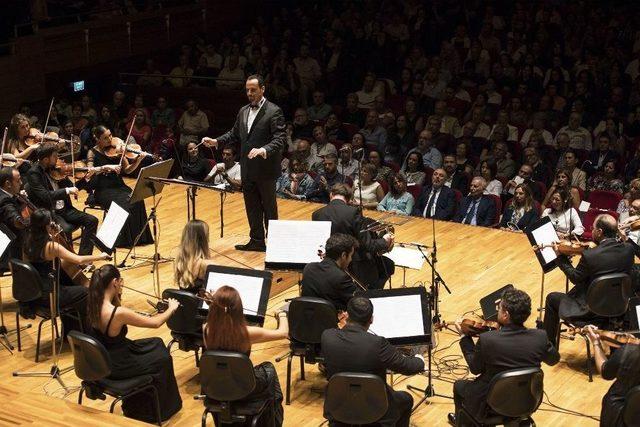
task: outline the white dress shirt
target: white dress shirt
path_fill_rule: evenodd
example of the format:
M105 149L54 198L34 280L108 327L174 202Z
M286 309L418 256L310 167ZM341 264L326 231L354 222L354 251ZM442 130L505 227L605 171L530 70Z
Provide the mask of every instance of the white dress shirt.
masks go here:
M252 125L256 117L260 110L263 106L266 101L266 97L262 97L262 98L258 103L258 108L253 108L249 107L247 121L247 130L250 131L252 127Z

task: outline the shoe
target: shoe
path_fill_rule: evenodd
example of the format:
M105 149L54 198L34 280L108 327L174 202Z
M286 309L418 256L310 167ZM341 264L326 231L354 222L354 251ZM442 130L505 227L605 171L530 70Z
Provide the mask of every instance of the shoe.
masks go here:
M250 240L248 243L244 244L235 245L235 249L241 251L249 251L262 252L266 252L266 245L255 240Z
M454 413L448 413L447 417L449 424L450 424L455 427L456 427L456 417Z

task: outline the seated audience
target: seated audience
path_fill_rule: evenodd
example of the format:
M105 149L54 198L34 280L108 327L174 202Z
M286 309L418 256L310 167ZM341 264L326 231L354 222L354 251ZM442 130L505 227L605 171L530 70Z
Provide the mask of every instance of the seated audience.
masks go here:
M456 163L456 169L460 172L473 173L474 167L472 160L467 157L468 146L465 142L459 141L456 145L455 155Z
M311 146L311 151L318 157L322 158L328 154L332 154L336 155L337 151L335 145L329 142L323 126L318 125L314 127L313 132L313 137L315 142Z
M200 289L204 289L205 285L205 275L207 266L214 263L210 256L209 236L209 228L207 223L203 221L194 219L189 221L184 227L182 232L180 244L174 263L174 282L182 289L190 291L197 294Z
M376 209L379 202L384 198L384 191L380 183L374 179L376 175L376 166L370 162L362 166L361 175L362 183L357 178L354 182L352 204L357 205L362 204L363 208L368 209Z
M386 129L380 125L378 115L375 110L372 109L367 112L365 126L359 132L364 136L366 145L372 150L376 150L384 153L386 143L387 133Z
M481 177L474 177L471 182L470 191L469 195L462 199L454 221L459 223L489 227L496 222L496 209L494 200L489 196L483 194L487 184L485 179Z
M532 196L530 186L524 183L516 185L513 196L507 204L500 223L500 227L512 231L526 231L527 227L535 223L539 218L539 214Z
M553 185L549 189L542 203L541 208L544 210L548 205L550 203L551 197L556 191L561 190L568 193L571 201L571 205L577 210L581 201L580 193L576 187L571 186L570 181L570 173L568 170L560 169L556 172Z
M571 197L564 189L556 189L552 193L548 207L543 212L541 216L544 217L548 216L560 238L568 238L574 235L579 236L583 234L584 230L580 217L576 209L572 206Z
M457 169L456 160L455 156L451 155L445 155L443 162L443 168L446 172L446 178L445 185L450 188L458 191L463 194L467 194L469 187L468 175L463 172L459 172Z
M549 185L550 181L550 168L541 160L539 150L533 147L528 147L523 150L523 156L525 164L526 164L532 168L532 172L530 178L531 180L541 182L545 184L545 186Z
M182 154L182 159L180 173L183 179L191 181L196 181L203 182L212 169L209 160L201 156L198 146L195 142L189 142L186 146L186 153Z
M353 158L353 148L350 143L346 143L341 146L339 153L338 169L341 175L351 178L353 180L357 175L359 167L360 162Z
M214 184L229 184L233 189L238 190L241 188L242 181L241 174L241 167L239 162L235 161L235 148L231 144L222 149L222 162L216 164L211 170L205 180L208 181L212 179Z
M135 110L133 121L133 127L131 131L131 136L135 141L141 147L143 151L149 149L149 143L151 139L152 131L151 127L148 122L148 117L146 114L146 109L140 108ZM126 125L128 130L131 126L131 122Z
M502 192L502 182L496 178L497 168L495 163L486 160L481 162L480 171L480 176L488 183L486 188L484 191L485 194L491 194L499 196Z
M423 156L421 156L419 152L413 151L407 157L406 162L401 169L405 176L408 184L417 185L423 185L426 179L426 175L424 171Z
M153 111L151 118L151 125L155 128L161 126L173 128L176 122L176 119L174 110L168 106L167 97L161 96L157 98L156 107Z
M429 130L423 130L419 135L416 149L412 149L409 153L413 153L416 152L422 155L424 166L434 169L438 168L442 166L442 155L438 149L434 145L432 134Z
M640 178L632 179L629 185L629 191L625 195L618 205L616 211L619 215L619 221L625 221L629 216L629 210L631 205L635 200L640 199Z
M338 118L337 113L330 113L327 117L326 121L324 125L324 130L329 141L334 143L339 142L343 142L347 140L347 135L343 129L342 124Z
M178 88L186 87L190 85L191 81L191 77L193 76L194 72L193 68L190 67L189 60L189 56L182 54L179 59L179 65L173 68L169 73L170 77L167 78L167 82L169 82L173 87Z
M413 212L413 216L420 216L426 218L433 218L441 220L451 220L456 210L456 202L454 190L445 185L447 174L443 169L436 169L432 175L431 186L425 186L422 191L420 196L416 202Z
M407 181L405 177L402 173L397 173L392 180L390 190L379 203L376 210L390 212L402 215L409 215L413 212L414 200L412 194L407 191Z
M276 183L276 197L300 200L308 200L317 190L317 184L308 172L306 163L294 157L289 164L288 171L284 172L278 179Z
M216 82L216 87L220 89L231 90L238 90L243 88L245 77L245 72L239 65L239 57L236 55L232 55L227 58L228 60L222 69L218 74Z
M331 188L336 184L346 184L352 186L354 181L348 176L341 175L338 170L338 160L335 154L330 153L324 156L323 165L323 171L319 173L316 180L317 184L317 192L312 196L313 201L318 201L322 203L329 203L329 193Z
M579 188L584 191L586 188L586 173L577 167L578 159L576 152L572 149L567 149L564 153L564 167L570 174L571 182L571 186Z
M582 118L581 113L574 112L569 115L569 124L561 128L560 128L556 136L556 143L558 137L561 133L565 133L569 138L569 147L576 150L582 150L591 151L592 147L592 141L590 132L588 130L581 126Z
M207 116L203 111L199 109L198 105L194 100L189 100L185 105L187 110L183 113L178 122L178 128L180 132L180 145L185 146L190 142L194 142L199 143L201 138L207 133L210 125Z
M328 117L332 110L331 106L325 102L325 93L319 90L313 91L312 100L312 105L307 109L308 115L310 120L315 121L320 121L324 120Z
M617 169L617 161L611 160L606 162L602 171L593 175L588 179L587 186L588 191L601 190L614 192L623 194L624 190L624 183L618 178Z
M598 146L597 150L592 151L589 158L583 163L583 170L589 175L593 175L599 172L603 172L606 165L609 162L617 163L618 159L617 153L611 149L611 142L609 136L603 133L598 138Z
M375 150L370 150L368 157L368 162L375 167L376 171L375 180L377 181L390 183L394 172L390 167L383 164L381 155L379 151Z
M532 178L533 170L531 166L527 164L523 164L520 168L517 175L506 183L503 190L503 194L507 199L511 197L514 193L516 186L520 184L524 184L528 186L533 197L536 201L541 202L542 198L538 184Z
M309 141L313 141L313 133L314 127L312 123L310 122L306 108L297 108L294 113L293 128L292 139L305 139Z

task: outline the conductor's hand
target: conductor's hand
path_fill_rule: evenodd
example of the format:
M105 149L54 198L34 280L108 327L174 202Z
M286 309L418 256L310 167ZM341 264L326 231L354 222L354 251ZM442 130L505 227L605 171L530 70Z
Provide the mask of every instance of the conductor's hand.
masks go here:
M203 137L201 141L205 146L209 147L218 148L218 140L213 138L205 137Z
M167 299L168 307L167 311L172 313L176 311L178 308L180 304L176 299L172 298L169 298Z
M248 159L252 159L259 156L263 157L265 160L267 157L267 153L265 148L253 148L248 154Z

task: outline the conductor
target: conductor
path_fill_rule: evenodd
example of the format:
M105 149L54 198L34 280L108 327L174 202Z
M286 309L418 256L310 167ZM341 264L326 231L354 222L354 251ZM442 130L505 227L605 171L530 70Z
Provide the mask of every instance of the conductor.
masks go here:
M239 110L233 128L218 138L203 137L202 143L209 147L231 144L239 144L242 188L247 216L250 228L250 239L248 243L234 246L237 250L248 251L266 251L265 232L269 220L278 218L276 199L276 180L280 173L281 153L286 141L284 118L282 110L277 106L264 98L265 86L263 77L259 75L252 75L247 78L245 86L249 103Z

